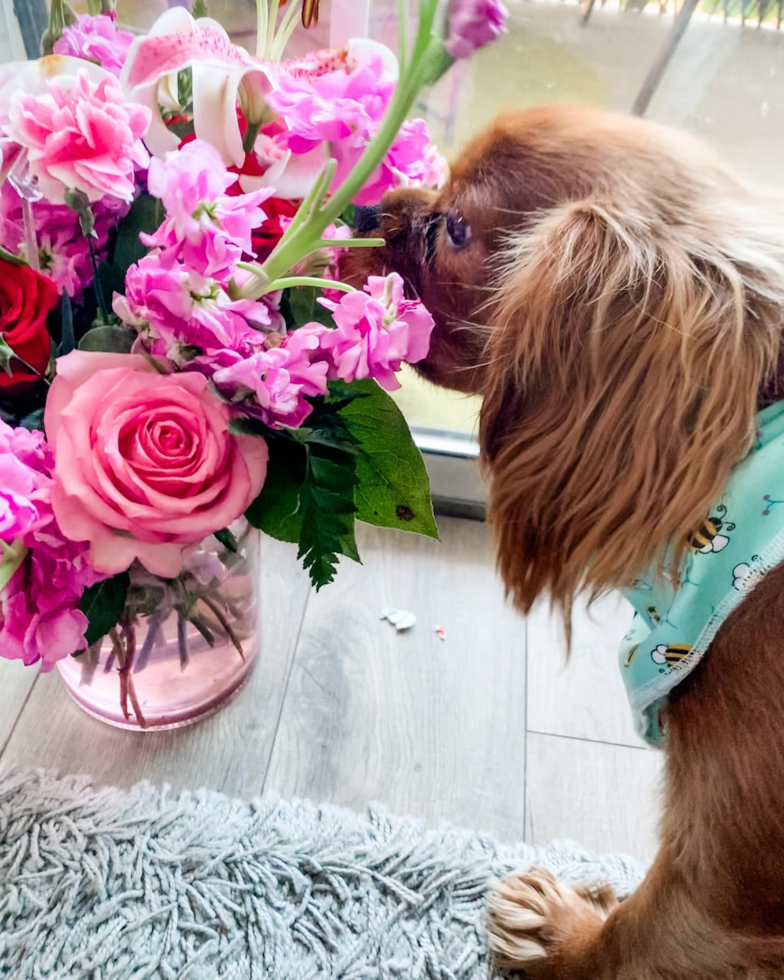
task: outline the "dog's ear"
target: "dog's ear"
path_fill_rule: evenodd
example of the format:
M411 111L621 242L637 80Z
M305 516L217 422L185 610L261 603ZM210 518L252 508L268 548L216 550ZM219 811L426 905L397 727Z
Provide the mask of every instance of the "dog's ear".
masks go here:
M576 592L626 586L655 560L664 568L666 543L673 542L672 564L677 568L689 539L753 440L757 390L777 364L784 297L784 250L752 241L754 231L731 222L736 237L711 241L710 229L644 212L635 205L588 200L568 203L546 214L509 242L488 351L488 381L481 422L482 449L492 477L490 513L498 538L500 571L518 606L527 611L543 591L567 612Z

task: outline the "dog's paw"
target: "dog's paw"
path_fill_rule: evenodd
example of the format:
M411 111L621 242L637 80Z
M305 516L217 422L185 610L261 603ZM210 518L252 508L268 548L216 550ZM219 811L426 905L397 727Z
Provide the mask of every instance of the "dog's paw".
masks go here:
M551 873L541 869L533 869L529 873L509 876L493 885L489 898L489 920L490 946L500 966L513 969L524 969L530 977L572 978L575 974L568 966L580 960L601 928L603 922L618 902L610 888L593 893L587 889L559 884Z

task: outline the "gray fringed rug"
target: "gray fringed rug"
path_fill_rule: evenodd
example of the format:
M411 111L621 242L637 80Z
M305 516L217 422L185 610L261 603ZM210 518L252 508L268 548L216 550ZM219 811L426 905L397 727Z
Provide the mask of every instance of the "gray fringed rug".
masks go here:
M486 980L490 975L485 948L483 894L489 879L535 863L548 867L564 881L609 882L623 895L637 885L643 868L623 857L598 858L567 842L544 847L501 845L489 837L450 828L428 831L422 823L373 810L366 820L347 810L269 796L245 804L205 790L176 797L143 783L129 791L95 788L88 777L60 777L38 770L0 769L0 975L20 980L139 980L149 977L183 980L266 978L273 980Z

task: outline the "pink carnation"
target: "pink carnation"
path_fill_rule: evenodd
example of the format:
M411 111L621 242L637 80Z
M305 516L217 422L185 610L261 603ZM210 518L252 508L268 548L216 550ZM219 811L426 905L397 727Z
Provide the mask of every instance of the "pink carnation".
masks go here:
M152 253L130 267L126 275L126 296L114 295L114 311L124 322L138 330L145 348L154 354L168 357L181 367L197 354L209 354L226 349L234 350L245 356L264 345L267 336L259 327L269 327L281 319L267 302L247 300L232 301L223 288L213 280L199 277L191 273L179 262L167 268L159 253Z
M242 253L253 253L251 231L266 221L266 215L259 205L274 194L272 187L251 193L229 196L226 192L236 181L236 174L229 173L218 151L203 140L194 140L178 151L168 154L165 161L155 158L151 161L148 174L148 188L151 194L162 200L167 214L166 220L153 235L141 234L141 239L146 245L159 246L165 250L162 261L168 263L181 258L187 267L198 274L223 282L230 278Z
M82 190L93 203L106 195L131 202L135 189L135 167L147 167L149 156L141 141L150 120L150 112L146 107L126 102L116 78L108 76L96 85L84 71L75 80L55 79L47 84L47 94L36 96L18 91L10 104L8 123L4 127L5 135L27 150L31 176L37 180L40 190L51 203L63 203L67 189Z
M427 355L434 323L433 318L420 302L405 300L403 282L399 274L393 273L386 277L370 277L364 291L345 294L338 304L324 298L319 302L332 311L337 328L320 334L320 347L333 361L332 375L348 382L358 379L373 378L388 391L401 387L395 375L403 362L416 363Z
M41 433L11 428L0 420L0 541L21 543L28 551L21 564L0 594L0 655L10 659L21 659L27 665L40 661L42 670L49 670L54 662L84 648L87 619L77 608L84 589L102 578L86 561L86 545L65 539L54 516L51 502L53 456Z
M53 50L55 54L75 57L96 63L119 78L130 46L135 36L128 31L118 29L115 24L115 13L95 16L78 15L75 24L65 28L61 37L54 45Z
M40 271L49 277L59 288L77 299L92 282L93 275L88 246L80 227L77 213L65 205L51 204L43 199L31 204L38 247ZM24 228L21 199L8 181L0 189L0 246L13 253L26 256ZM128 204L108 196L92 206L95 222L94 246L99 257L104 257L111 232L128 210Z
M445 45L448 54L454 59L467 59L475 51L490 43L507 30L508 11L502 0L451 0L448 17L448 37Z
M330 143L330 153L339 162L332 189L339 187L347 178L378 128L396 86L379 57L361 64L351 71L333 71L312 79L281 74L276 90L267 96L268 103L283 117L288 130L275 137L273 142L301 155L316 151L325 143ZM388 155L355 199L357 205L377 204L385 192L398 186L421 185L432 178L434 158L426 123L421 119L404 124Z

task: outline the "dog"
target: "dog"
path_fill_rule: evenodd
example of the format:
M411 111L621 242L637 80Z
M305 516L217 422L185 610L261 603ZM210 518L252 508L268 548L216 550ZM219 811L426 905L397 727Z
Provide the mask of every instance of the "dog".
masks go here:
M729 525L710 513L754 445L758 413L784 399L784 201L746 184L698 141L673 129L584 107L551 106L503 114L458 155L442 190L402 189L384 198L378 222L384 248L352 251L343 272L358 284L370 274L399 273L436 318L431 351L418 370L436 384L483 395L479 440L490 479L488 512L497 540L499 568L507 590L523 614L547 595L568 621L575 596L634 587L646 572L675 591L687 556L721 549ZM490 898L490 941L501 965L551 980L767 980L784 976L784 565L775 563L751 577L736 568L735 583L748 583L698 660L691 664L688 646L660 644L651 655L665 675L680 657L689 666L656 709L666 732L666 795L659 854L641 888L620 904L608 890L595 893L563 886L543 870L509 877L495 886Z

